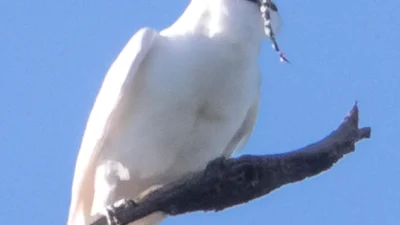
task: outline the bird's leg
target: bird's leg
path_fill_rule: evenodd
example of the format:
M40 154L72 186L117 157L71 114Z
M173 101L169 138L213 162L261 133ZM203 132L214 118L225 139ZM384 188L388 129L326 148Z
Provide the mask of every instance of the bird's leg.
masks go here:
M122 199L118 201L111 205L106 207L106 213L105 215L107 219L107 224L110 225L118 225L122 224L122 223L118 217L118 215L121 215L121 212L124 212L125 208L129 208L132 207L137 206L137 203L135 201L126 199Z
M205 170L205 173L208 174L215 174L215 172L218 176L216 177L222 178L223 176L221 172L222 171L223 171L226 166L226 160L228 160L224 157L219 157L213 160L214 161L209 162Z
M111 205L106 207L106 211L105 215L107 220L107 224L112 225L116 225L118 224L118 220L116 216L116 207L115 209L114 205Z
M223 180L224 179L224 175L223 172L227 165L227 159L224 157L219 157L208 163L204 172L206 177L215 177L219 180ZM222 189L221 185L220 187L220 182L216 182L215 185L217 192L220 192Z

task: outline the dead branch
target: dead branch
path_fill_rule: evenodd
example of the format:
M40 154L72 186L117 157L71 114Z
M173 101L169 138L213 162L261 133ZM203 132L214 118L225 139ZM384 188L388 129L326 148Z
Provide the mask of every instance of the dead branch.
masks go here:
M169 215L176 215L196 211L219 211L240 204L244 203L267 194L283 185L300 181L308 177L314 176L328 169L341 158L345 155L355 150L355 143L362 139L370 137L371 128L358 128L358 108L356 103L340 126L334 131L323 139L315 143L294 151L280 154L258 156L250 155L244 155L240 157L227 159L219 158L209 163L205 170L188 176L183 179L165 186L150 193L138 204L129 199L114 207L110 215L112 221L118 221L114 224L126 224L140 219L156 211L161 211ZM107 219L103 216L91 225L108 225Z

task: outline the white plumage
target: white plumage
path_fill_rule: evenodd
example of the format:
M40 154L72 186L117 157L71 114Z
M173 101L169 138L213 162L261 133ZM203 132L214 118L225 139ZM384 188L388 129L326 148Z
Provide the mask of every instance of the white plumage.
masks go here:
M135 198L141 193L154 185L161 185L180 178L189 172L204 169L208 162L222 155L229 157L235 149L240 149L247 140L255 123L258 109L260 81L260 75L257 62L261 41L265 37L261 15L256 3L245 0L192 0L182 16L170 27L160 32L147 28L141 29L129 41L108 71L89 118L76 164L72 190L72 195L68 225L88 225L93 219L93 215L104 214L105 207L123 198ZM134 223L134 225L155 225L165 216L158 213Z

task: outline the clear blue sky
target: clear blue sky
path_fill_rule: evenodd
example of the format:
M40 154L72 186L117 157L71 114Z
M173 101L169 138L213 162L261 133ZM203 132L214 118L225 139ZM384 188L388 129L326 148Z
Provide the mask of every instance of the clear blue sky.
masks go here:
M261 199L218 213L197 213L168 219L164 225L203 224L306 225L313 224L328 225L332 224L353 225L400 224L400 130L400 25L399 0L390 0L282 1L278 2L284 24L279 40L281 47L294 64L288 65L280 63L269 42L265 42L260 60L263 76L261 112L252 138L242 153L261 154L288 151L322 138L339 124L356 99L360 102L360 125L373 126L373 138L357 145L357 151L338 163L332 170L302 182L286 186ZM23 0L0 2L0 104L0 141L1 145L0 182L0 225L28 224L49 225L64 224L67 217L74 164L87 118L100 85L109 66L130 37L141 27L146 26L161 29L175 20L190 0L116 1L56 1L50 0L32 1Z

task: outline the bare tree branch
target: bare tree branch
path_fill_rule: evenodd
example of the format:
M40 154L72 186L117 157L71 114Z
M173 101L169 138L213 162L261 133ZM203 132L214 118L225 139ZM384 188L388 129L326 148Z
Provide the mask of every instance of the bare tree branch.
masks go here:
M240 204L244 203L267 194L283 185L299 181L318 174L328 169L346 154L354 151L356 142L362 139L370 137L371 128L358 128L358 108L356 103L340 126L325 138L315 143L291 152L279 154L258 156L246 155L236 158L225 159L219 158L211 162L204 171L199 172L185 178L162 187L149 194L138 204L130 200L125 201L114 208L111 216L113 221L119 221L115 224L126 224L140 219L156 211L161 211L169 215L176 215L196 211L217 211ZM91 225L108 225L107 219L103 216Z

